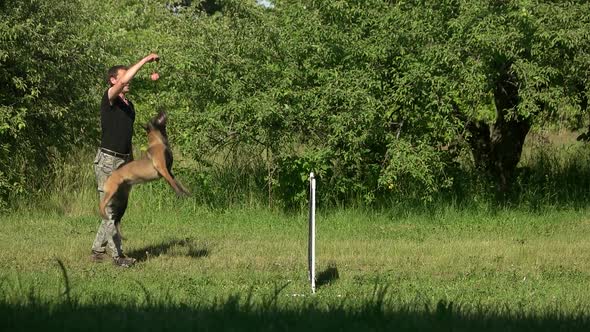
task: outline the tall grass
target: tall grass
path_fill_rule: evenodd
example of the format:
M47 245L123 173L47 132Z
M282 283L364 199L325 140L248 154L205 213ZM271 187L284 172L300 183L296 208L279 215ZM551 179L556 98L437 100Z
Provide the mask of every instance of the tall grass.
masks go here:
M118 303L105 303L101 305L81 305L75 302L68 302L50 305L40 302L27 305L6 306L0 303L0 316L4 319L3 324L9 331L28 331L32 330L57 331L83 330L88 331L120 330L129 331L195 330L238 331L437 331L584 331L590 326L588 317L582 313L569 313L556 310L542 315L507 309L491 311L483 307L465 308L452 302L440 301L431 307L428 303L397 304L389 298L385 298L382 291L372 297L368 297L360 307L352 308L346 306L345 301L327 306L318 305L312 302L302 306L279 309L274 305L277 300L276 296L268 296L265 305L252 304L248 295L242 297L238 295L218 300L210 304L193 306L185 304L172 304L158 301L148 306L142 304L122 306Z
M586 143L576 142L574 133L564 132L559 133L533 134L529 137L527 147L524 153L519 174L516 180L514 204L535 209L545 206L553 208L568 207L580 208L586 206L590 200L590 145Z
M517 168L510 192L499 200L495 188L495 184L474 168L468 158L462 160L459 173L454 175L454 184L449 190L434 197L434 203L425 205L426 210L452 207L464 209L483 209L492 212L502 208L519 209L534 212L540 212L544 210L582 208L586 207L590 201L590 144L576 141L577 134L569 131L561 130L548 132L542 131L533 132L527 137L520 162ZM422 204L411 204L417 206Z
M494 184L474 169L468 159L464 160L458 173L454 174L454 185L448 190L434 195L432 201L426 202L408 197L385 195L368 206L362 198L336 203L322 196L322 182L318 182L320 204L325 208L337 209L347 207L375 210L395 210L416 213L428 213L434 210L451 208L484 210L492 212L506 207L534 211L559 208L582 208L590 202L590 145L575 141L575 133L560 132L529 134L511 191L507 199L501 202L497 201ZM271 207L275 210L285 207L278 197L269 197L267 167L263 158L254 158L248 153L238 151L232 154L221 154L207 165L196 164L177 153L174 168L176 175L192 192L191 198L180 200L175 197L165 181L158 181L135 187L132 192L132 199L147 206L160 208L173 205L194 210L200 206L216 209L245 208L259 209ZM35 181L45 183L45 187L37 192L21 194L12 198L12 210L42 209L70 215L80 215L94 210L98 199L92 164L95 150L81 150L71 155L54 159L55 163L43 174L39 174ZM141 152L137 151L136 156L140 156Z

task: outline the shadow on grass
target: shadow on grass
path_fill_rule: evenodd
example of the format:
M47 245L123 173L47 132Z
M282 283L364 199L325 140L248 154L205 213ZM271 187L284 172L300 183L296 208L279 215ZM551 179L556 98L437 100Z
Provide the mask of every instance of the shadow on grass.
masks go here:
M337 267L335 263L330 263L326 269L318 273L316 277L316 287L319 288L325 285L329 285L339 279L339 273Z
M184 239L176 239L167 241L159 244L151 245L141 248L132 250L126 253L127 255L136 259L139 261L145 261L151 258L159 256L163 254L168 254L174 256L180 256L178 255L188 256L194 258L201 258L210 256L210 251L207 245L198 245L194 239L190 238L186 238Z
M351 300L345 299L332 303L323 303L321 296L306 298L299 302L279 296L289 283L281 285L276 284L273 294L263 297L259 304L253 303L253 288L243 299L239 294L189 305L153 299L145 287L137 282L146 294L145 302L129 302L125 304L107 301L94 304L82 304L70 296L70 286L66 268L61 260L56 260L63 274L65 291L55 303L36 297L32 288L27 299L11 302L8 297L0 298L0 330L13 331L84 331L88 332L110 330L139 331L229 330L236 331L455 331L590 331L590 317L585 310L567 314L561 309L546 310L541 314L526 312L522 308L513 310L507 307L491 308L483 306L463 305L440 300L434 305L430 302L399 303L394 296L388 296L388 287L376 284L372 296ZM329 273L334 276L333 270Z
M78 305L74 304L46 305L35 303L24 305L11 305L0 302L0 319L5 331L97 331L112 330L137 331L227 330L238 331L452 331L588 331L590 327L588 316L566 315L558 311L544 316L538 316L515 312L510 314L503 309L502 314L489 313L484 309L474 312L464 312L452 304L441 301L433 308L398 307L391 310L386 302L369 302L359 308L347 309L342 305L335 305L331 308L324 305L309 304L298 307L278 308L274 306L257 308L241 301L237 295L217 303L191 307L184 305L123 306L115 304L109 305Z

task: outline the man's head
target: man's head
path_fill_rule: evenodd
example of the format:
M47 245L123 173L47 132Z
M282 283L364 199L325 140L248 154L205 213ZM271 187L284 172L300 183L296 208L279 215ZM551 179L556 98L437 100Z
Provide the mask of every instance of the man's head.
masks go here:
M109 85L111 87L116 84L118 80L124 76L128 69L128 67L123 65L117 65L110 68L109 69L107 73L107 82ZM123 93L125 93L129 91L129 84L126 84L123 89Z

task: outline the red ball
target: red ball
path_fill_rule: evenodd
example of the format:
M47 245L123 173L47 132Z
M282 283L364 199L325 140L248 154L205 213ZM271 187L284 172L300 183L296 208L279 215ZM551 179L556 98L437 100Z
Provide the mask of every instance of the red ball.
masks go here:
M155 72L151 74L150 77L152 81L155 81L159 79L159 74L156 72Z

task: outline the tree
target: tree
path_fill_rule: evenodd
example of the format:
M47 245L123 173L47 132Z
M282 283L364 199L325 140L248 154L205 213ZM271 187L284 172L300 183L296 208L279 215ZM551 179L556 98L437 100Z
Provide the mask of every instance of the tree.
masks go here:
M43 171L51 167L51 159L61 152L67 152L84 141L97 137L90 111L93 99L88 92L95 85L91 77L96 74L96 67L85 41L79 37L78 32L84 24L78 10L80 4L76 1L9 1L0 2L0 87L0 172L0 202L6 202L9 195L17 195L23 191L42 187L48 183Z
M369 201L388 191L425 198L451 185L458 150L441 148L463 139L472 152L475 166L495 180L501 193L507 191L519 160L525 138L532 125L579 117L581 100L586 91L586 76L581 75L587 66L587 3L579 2L558 5L527 1L487 1L465 2L448 0L434 3L331 1L278 2L272 12L238 2L229 2L221 16L187 21L183 29L178 29L176 55L184 65L179 75L184 83L175 90L188 101L179 130L183 147L200 159L224 147L249 151L253 157L265 155L268 187L274 186L288 200L304 199L304 180L308 170L314 170L327 185L326 196L335 199L362 195Z
M584 1L561 3L538 1L475 1L467 3L461 2L454 6L458 16L448 22L450 37L447 46L441 43L443 48L452 47L458 55L455 59L458 70L447 77L460 83L455 87L462 90L461 102L456 105L457 110L466 121L467 139L478 167L494 177L501 192L508 192L520 157L525 139L532 126L559 121L572 123L581 112L585 112L583 101L588 92L588 69L590 65L588 54L590 39L587 32L590 27L590 5ZM490 105L495 112L494 116L483 114Z
M386 14L391 27L382 44L390 44L383 64L397 106L403 108L396 114L404 120L423 118L426 128L419 129L416 122L404 126L405 135L437 135L432 131L439 132L439 144L452 139L452 134L468 143L477 169L493 178L501 194L509 191L527 134L533 125L560 122L575 122L586 107L588 91L588 33L590 8L586 2L550 3L539 1L476 1L468 2L448 0L434 3L396 3ZM425 116L407 115L407 109L422 112ZM395 171L388 176L395 180ZM440 153L432 154L444 159ZM401 169L397 161L395 169Z
M559 122L577 124L587 109L589 54L589 5L584 0L561 3L530 0L499 1L493 0L462 1L446 0L433 2L332 0L274 1L272 10L252 1L194 1L175 14L166 8L166 1L80 1L67 3L27 1L2 4L0 29L0 83L10 88L0 91L0 164L0 192L5 196L13 187L22 190L28 174L14 156L16 151L28 151L23 160L37 160L34 165L44 165L54 148L72 149L84 136L96 140L98 117L94 104L104 86L97 79L111 65L135 62L140 54L154 50L163 57L154 69L163 74L157 83L140 74L134 81L134 98L138 111L138 126L160 108L168 110L171 119L169 131L175 147L207 167L219 160L236 160L246 165L236 177L250 177L268 192L269 201L279 199L288 206L305 202L307 173L313 170L323 183L322 198L337 201L361 197L368 203L389 194L426 199L451 186L458 176L458 156L468 151L478 172L491 176L502 194L510 190L525 138L533 126ZM214 16L202 11L205 4L218 4Z

